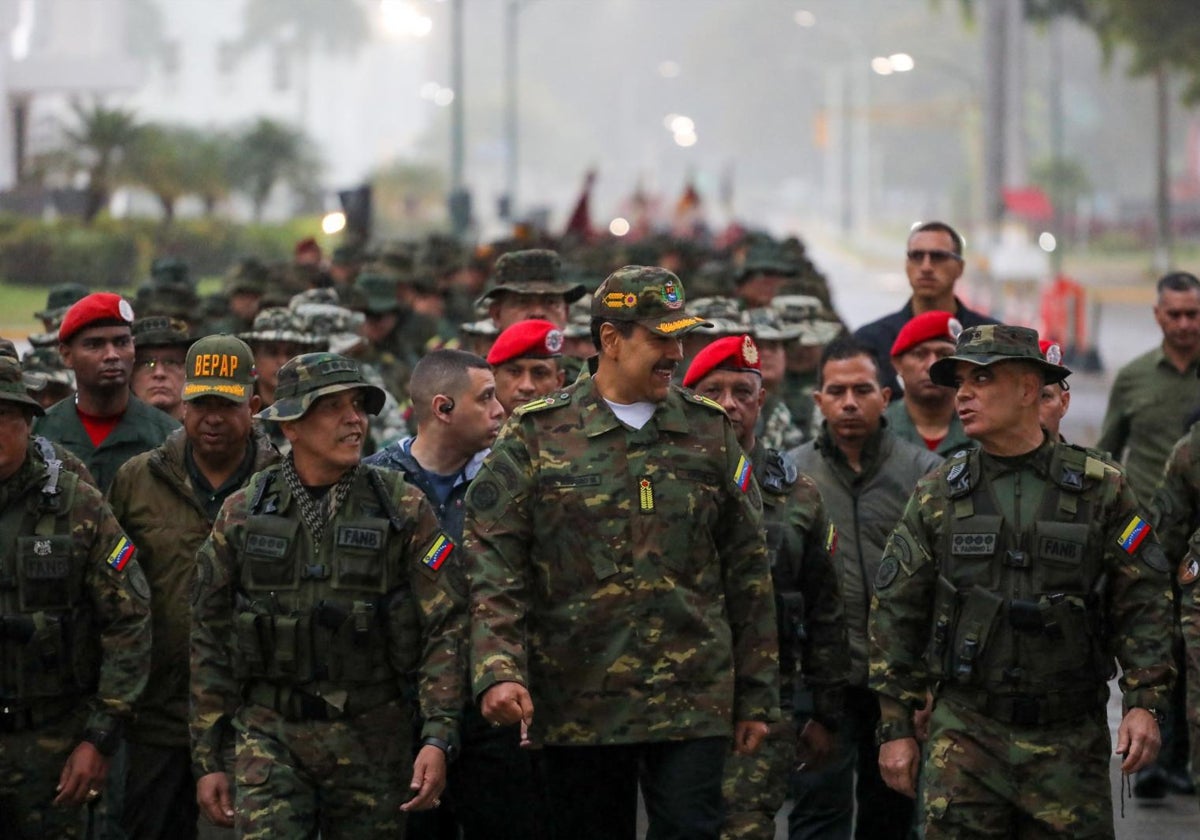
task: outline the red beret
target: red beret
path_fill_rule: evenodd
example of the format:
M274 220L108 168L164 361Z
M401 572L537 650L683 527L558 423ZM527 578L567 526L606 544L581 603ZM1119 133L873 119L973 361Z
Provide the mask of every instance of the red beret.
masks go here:
M698 353L690 364L682 382L685 387L691 387L713 371L717 369L741 372L753 372L761 374L758 348L750 335L722 337L709 344Z
M556 325L549 321L538 319L532 319L516 322L501 332L489 352L486 361L494 366L519 358L556 358L560 356L563 343L563 335Z
M1061 346L1055 341L1048 339L1039 339L1039 350L1043 358L1055 365L1061 365L1063 356Z
M929 340L940 340L955 343L962 330L962 325L951 313L940 311L930 311L915 316L906 323L897 336L889 354L893 357L897 357L918 345Z
M131 325L134 319L134 313L131 305L118 294L104 292L90 294L78 301L69 308L60 327L58 335L59 341L64 343L81 330L91 326L110 326Z
M297 242L294 249L294 254L298 256L304 253L315 253L319 255L323 252L314 237L307 237Z

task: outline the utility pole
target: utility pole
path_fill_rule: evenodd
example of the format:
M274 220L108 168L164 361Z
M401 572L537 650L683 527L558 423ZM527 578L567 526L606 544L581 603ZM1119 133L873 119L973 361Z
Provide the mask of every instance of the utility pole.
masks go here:
M501 207L501 218L511 221L517 218L519 156L518 152L519 134L518 75L519 19L522 0L506 0L505 37L506 48L504 73L505 77L505 190Z
M466 233L470 223L471 211L470 195L465 186L464 175L464 108L465 98L463 65L464 55L463 32L464 28L463 13L464 0L452 0L451 17L451 86L454 96L451 106L451 188L449 208L454 236L461 238Z
M1007 0L985 0L983 21L984 53L984 180L985 223L989 237L997 238L1004 213L1002 191L1004 183L1006 152L1006 67L1006 46Z
M1062 271L1064 243L1064 204L1065 198L1063 187L1064 155L1063 50L1063 26L1060 18L1055 17L1050 24L1049 38L1050 42L1049 81L1050 126L1052 163L1051 200L1053 211L1052 231L1057 245L1050 254L1052 275L1057 277Z

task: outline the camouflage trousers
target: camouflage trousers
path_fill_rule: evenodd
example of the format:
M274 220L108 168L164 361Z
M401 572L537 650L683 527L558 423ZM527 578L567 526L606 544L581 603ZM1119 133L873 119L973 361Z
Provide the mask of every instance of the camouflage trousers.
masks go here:
M0 836L7 840L38 840L54 838L74 838L83 836L85 808L65 808L52 806L61 772L68 757L79 743L87 715L85 710L79 709L31 729L0 733ZM102 815L97 811L92 817L99 824Z
M724 816L720 836L722 840L773 840L776 832L775 817L784 804L788 790L788 784L795 760L797 731L795 723L790 719L772 725L768 736L754 755L748 757L731 752L727 759L722 786Z
M234 768L236 827L239 838L317 838L318 832L323 839L384 837L404 839L406 818L398 809L405 800L412 772L410 741L411 714L403 705L392 701L346 721L315 721L289 722L273 710L258 706L243 707L236 719L237 739Z
M938 699L932 712L922 774L922 797L926 840L973 838L1114 838L1109 772L1111 741L1104 710L1066 724L1039 726L1008 725L945 699Z

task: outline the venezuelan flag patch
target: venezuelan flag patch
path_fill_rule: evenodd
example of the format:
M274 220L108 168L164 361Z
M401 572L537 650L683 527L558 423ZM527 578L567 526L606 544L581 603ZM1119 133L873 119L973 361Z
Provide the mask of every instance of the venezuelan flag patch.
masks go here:
M444 534L440 534L425 555L422 561L423 564L435 571L439 570L442 565L452 552L454 548L453 542Z
M825 550L831 556L835 554L838 542L838 532L836 526L830 521L827 531L825 541Z
M734 482L742 492L746 492L750 485L752 473L752 467L750 462L743 453L739 458L739 460L734 472Z
M1150 524L1138 516L1134 516L1129 523L1121 533L1117 540L1120 547L1129 554L1133 554L1150 533Z
M118 572L123 571L128 562L134 555L136 550L134 546L127 537L122 537L117 544L108 557L106 561L108 565Z

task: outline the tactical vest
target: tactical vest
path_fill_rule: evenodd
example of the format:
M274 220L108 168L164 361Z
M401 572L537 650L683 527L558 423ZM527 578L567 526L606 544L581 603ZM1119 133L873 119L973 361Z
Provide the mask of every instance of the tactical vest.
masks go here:
M0 516L0 699L6 705L27 706L39 700L69 697L94 690L98 682L100 657L97 639L89 632L91 608L84 591L85 564L74 562L70 517L78 476L64 470L50 443L38 435L30 439L47 466L47 475L40 491L27 493L23 499L15 499Z
M286 701L293 691L324 698L338 713L355 714L400 695L397 676L417 668L420 651L419 615L401 564L394 562L395 547L410 524L395 506L381 477L372 470L352 488L335 520L328 525L316 552L299 519L279 514L276 469L255 475L248 489L252 499L241 552L240 588L235 597L234 628L234 676L247 687L247 699L307 718ZM398 631L402 634L396 649L391 649L387 638Z
M1044 723L1070 718L1092 710L1115 668L1104 643L1102 533L1092 520L1092 490L1104 473L1103 463L1076 447L1056 445L1033 522L1007 523L981 477L980 451L958 452L947 463L948 504L932 620L931 642L926 657L933 677L946 692L1015 723Z

